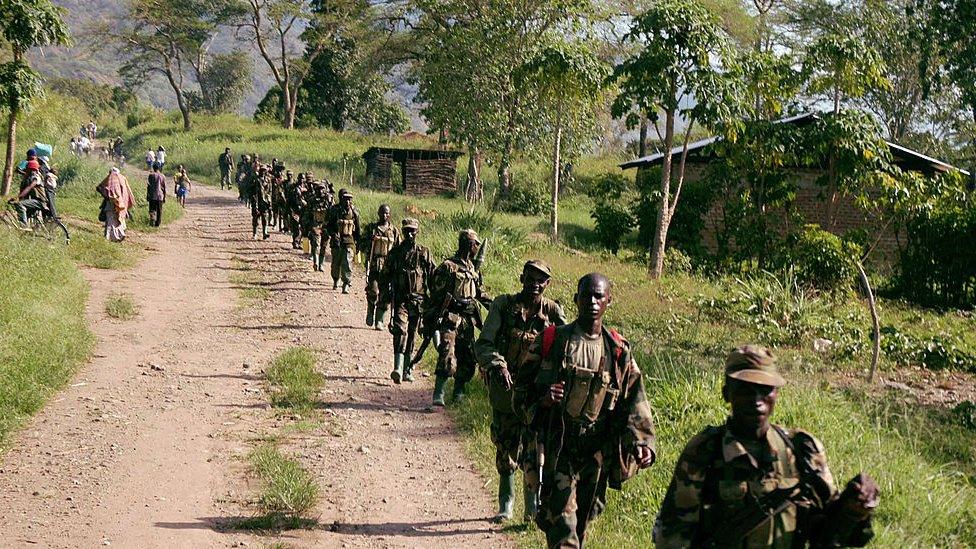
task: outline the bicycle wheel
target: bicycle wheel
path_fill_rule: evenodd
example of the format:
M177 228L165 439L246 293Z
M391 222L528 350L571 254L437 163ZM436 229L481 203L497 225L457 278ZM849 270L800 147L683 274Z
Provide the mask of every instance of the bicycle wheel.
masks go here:
M70 241L70 234L65 224L58 218L52 218L44 221L45 230L51 235L51 240L55 240L61 242L65 245L68 245Z

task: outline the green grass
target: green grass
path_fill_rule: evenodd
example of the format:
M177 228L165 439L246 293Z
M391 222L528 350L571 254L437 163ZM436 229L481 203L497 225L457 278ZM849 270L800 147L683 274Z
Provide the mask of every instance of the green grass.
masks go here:
M250 463L262 481L263 487L260 497L260 504L269 517L280 517L294 519L299 519L314 507L319 497L319 489L312 475L302 467L298 461L282 454L278 447L273 444L265 444L253 450L249 457Z
M6 230L0 230L0 448L5 447L13 430L41 408L45 401L70 379L76 369L90 355L95 339L85 326L84 313L89 288L63 247L40 242L36 239L23 238Z
M267 377L270 387L270 394L272 406L297 410L308 410L313 408L318 400L318 394L324 383L324 379L315 369L317 359L314 353L308 348L296 347L285 351L275 358L266 372Z
M229 282L236 285L238 300L238 309L245 309L257 302L265 301L270 295L270 291L267 287L260 285L264 282L261 274L251 269L249 262L239 257L234 257L232 260L232 266L234 270L229 277Z
M105 312L109 317L120 320L130 320L136 317L139 313L139 309L132 297L126 294L112 294L106 299L105 306Z

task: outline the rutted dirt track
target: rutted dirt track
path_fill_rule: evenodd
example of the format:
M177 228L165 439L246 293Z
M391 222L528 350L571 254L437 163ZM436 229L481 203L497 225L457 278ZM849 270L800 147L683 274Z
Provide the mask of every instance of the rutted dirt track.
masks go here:
M267 241L251 241L248 213L230 193L195 185L185 218L152 236L152 253L130 272L88 271L92 289L87 316L99 340L95 356L21 433L0 466L0 547L202 547L261 546L277 540L298 547L499 547L511 544L488 520L494 508L486 484L463 454L447 415L425 412L431 390L427 378L395 388L388 379L390 335L363 327L365 301L359 281L348 296L334 290L327 273L317 273L277 232ZM254 516L255 480L249 477L244 457L262 436L286 433L283 449L296 455L318 478L323 498L314 515L321 527L269 537L228 531L226 525L236 517ZM327 381L321 396L324 420L304 433L287 427L295 418L279 418L269 409L260 371L275 353L296 343L314 348ZM113 292L129 293L141 309L138 318L124 323L104 316L104 299ZM245 270L270 292L261 305L241 307L237 282ZM143 182L134 178L132 185L139 192Z

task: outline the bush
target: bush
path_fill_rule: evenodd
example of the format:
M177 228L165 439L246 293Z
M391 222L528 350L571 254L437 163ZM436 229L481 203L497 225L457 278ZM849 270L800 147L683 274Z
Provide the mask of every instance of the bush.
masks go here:
M510 189L508 195L499 202L499 209L506 212L530 216L537 216L542 215L549 211L550 205L550 198L548 189L544 185L533 183L525 183L517 185L513 184Z
M882 336L881 345L882 350L888 358L897 364L908 366L920 366L930 369L941 369L950 368L966 370L976 373L976 353L971 349L967 349L959 338L950 334L942 333L926 337L920 337L903 332L893 326L882 326L881 331Z
M587 184L587 192L595 202L590 214L595 221L597 234L601 243L614 254L618 252L622 238L635 226L637 221L631 212L629 203L625 196L630 194L631 183L627 178L618 173L608 173L597 177Z
M843 240L839 237L822 229L814 224L805 225L802 231L787 238L784 248L781 250L783 267L793 269L800 284L805 287L827 292L835 292L849 290L858 275L856 260L860 255L859 247Z
M689 274L693 272L694 268L692 260L688 255L678 248L668 247L665 252L664 265L665 271L669 273L678 273Z
M895 284L903 295L921 304L934 306L972 308L976 307L976 245L976 208L964 203L955 207L946 207L919 216L907 224L908 241L900 256L899 271Z

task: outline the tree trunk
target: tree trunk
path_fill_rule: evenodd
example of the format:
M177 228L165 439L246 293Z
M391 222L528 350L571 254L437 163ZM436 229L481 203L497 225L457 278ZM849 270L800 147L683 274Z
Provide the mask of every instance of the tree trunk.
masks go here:
M189 131L191 127L190 108L183 93L181 85L176 79L171 68L172 58L165 59L166 68L165 73L168 81L175 93L179 110L180 110L183 120L183 127L184 131Z
M553 243L558 242L558 204L560 184L561 163L562 113L562 104L557 105L556 125L553 154L553 176L551 192L550 233L550 238Z
M669 110L665 112L664 161L662 166L661 187L661 196L649 266L649 276L654 279L660 278L663 273L663 266L666 244L666 239L670 218L670 187L673 156L672 151L674 138L675 110Z
M477 146L472 143L468 147L468 163L467 184L465 192L465 199L472 203L481 201L482 196L480 174L480 153Z
M638 159L647 156L647 139L649 127L647 117L642 115L639 128Z
M861 262L857 260L856 265L858 269L860 281L868 297L868 305L872 320L872 332L873 348L872 361L868 376L868 383L872 382L875 374L879 359L881 334L880 333L879 318L874 295L865 271Z
M17 116L17 109L11 108L8 116L7 143L5 158L5 165L3 174L2 185L0 185L0 195L7 195L10 191L14 171L16 142Z
M286 83L282 89L282 95L284 116L283 125L284 129L294 129L294 119L295 107L293 104L290 90L290 86Z

